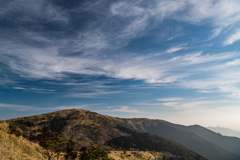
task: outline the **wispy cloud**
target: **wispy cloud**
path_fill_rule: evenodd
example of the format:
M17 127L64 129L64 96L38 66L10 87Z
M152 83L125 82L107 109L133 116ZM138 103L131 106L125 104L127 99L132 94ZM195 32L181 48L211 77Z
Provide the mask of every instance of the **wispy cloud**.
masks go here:
M24 105L20 105L10 104L0 103L0 109L11 109L17 111L42 111L43 109L42 107L32 106ZM96 106L100 104L82 104L84 105L70 106L65 106L49 107L44 107L44 110L53 111L59 110L70 109L81 109L92 106Z
M13 80L8 79L10 78L2 78L0 81L0 85L4 85L17 83Z
M13 109L17 111L25 111L33 108L35 107L22 105L8 104L0 103L0 110L1 108L5 108L9 109L9 108Z
M31 21L35 22L36 20L45 21L57 21L66 23L68 22L68 18L66 12L64 12L61 8L54 5L49 1L45 0L41 1L21 0L15 0L5 3L5 4L0 13L0 16L11 16L11 14L13 14L17 13L15 19L21 21Z
M220 88L228 86L235 86L239 81L239 77L238 68L240 64L237 60L238 54L234 53L204 54L200 52L187 54L178 56L168 59L161 59L161 57L141 56L128 55L122 56L122 55L105 58L100 56L67 57L62 57L57 54L56 48L47 48L44 50L26 48L22 47L15 50L10 50L5 47L1 48L3 55L0 55L2 58L2 62L9 66L13 71L26 78L41 79L64 79L67 75L64 73L82 74L95 76L100 75L105 75L108 77L123 79L128 79L143 80L148 83L155 84L176 85L182 87L203 90L209 89L212 90L220 89L224 94L227 91ZM91 97L94 93L89 93L85 95L78 93L70 96L80 97L85 96ZM105 96L108 92L102 91L100 93ZM16 50L19 54L15 54ZM235 58L236 60L231 60Z
M164 98L156 99L159 101L182 101L183 99L184 98L177 97L174 97L170 98Z
M73 92L75 93L70 93L63 95L64 97L75 98L106 98L109 96L107 95L116 94L122 93L122 91L105 91L97 90L99 91L95 91L90 93L84 92L85 93L81 93Z
M173 48L168 48L170 49L166 50L167 53L171 53L176 52L185 48L186 47L171 47Z
M27 91L28 92L43 93L53 93L57 90L51 89L40 88L32 87L27 86L29 87L23 86L25 87L20 86L16 86L14 87L13 88L13 89Z
M224 41L223 45L225 46L230 45L234 43L235 43L235 42L240 40L240 31L237 32L233 34Z
M92 106L99 105L97 104L85 104L87 105L83 105L71 106L64 106L50 107L45 108L45 110L51 110L55 111L58 110L73 109L82 109ZM35 110L40 110L40 108L35 108Z
M179 109L183 110L186 109L201 108L205 105L208 105L212 103L212 104L216 104L216 102L202 101L194 101L192 102L170 102L162 103L163 106L172 107L175 109Z
M133 103L133 105L142 106L158 106L162 104L160 103L147 103L141 102L143 103Z
M127 106L121 106L120 109L115 109L100 111L103 112L118 112L133 113L147 113L145 111L135 110L136 109L131 109Z
M157 99L158 101L162 101L161 105L168 107L170 107L174 109L183 111L184 112L187 110L192 111L190 110L201 109L205 109L220 108L231 104L232 105L236 105L240 102L236 100L231 100L226 98L221 100L208 100L210 99L206 97L192 98L186 98L174 97L172 98L165 98Z
M156 28L166 20L174 21L174 23L178 23L182 22L199 26L209 24L210 30L220 34L223 29L234 25L240 20L240 3L235 0L226 1L222 0L215 2L206 0L200 3L194 0L178 1L172 1L162 0L147 3L143 1L131 1L112 2L109 6L107 14L102 12L100 2L81 12L98 13L94 20L84 21L85 25L78 27L72 24L63 30L59 29L54 31L49 27L35 27L28 29L21 23L15 29L17 39L7 35L1 37L0 50L0 62L7 66L10 71L28 80L44 79L51 80L63 80L69 78L69 73L72 74L96 76L104 76L119 79L141 80L149 84L155 84L160 86L167 85L210 92L214 91L223 93L235 97L239 97L238 93L239 74L237 71L239 64L235 59L239 59L239 54L231 52L219 53L206 53L200 50L196 52L191 51L191 49L178 44L172 46L164 51L175 54L164 55L166 54L155 55L156 51L150 52L143 54L127 51L121 48L128 45L131 41L141 37L148 36L150 31ZM21 12L19 21L33 21L37 23L36 19L46 22L59 22L69 24L70 19L74 21L71 16L72 11L64 10L62 7L55 5L48 1L34 2L27 0L5 2L5 9L0 13L2 17L7 17L11 14ZM114 92L104 90L98 91L97 89L95 93L71 93L67 96L74 97L94 97L98 95L105 95L118 92ZM231 44L238 40L238 32L227 39L225 44ZM184 49L186 52L179 55L173 53ZM167 35L166 40L171 39L172 35ZM0 80L0 84L6 82ZM233 90L225 88L227 88L236 88ZM74 31L70 29L74 27ZM50 34L43 34L46 32Z
M131 17L134 20L126 28L132 28L131 32L136 34L143 30L146 26L150 24L151 19L154 19L155 22L160 22L166 19L173 19L179 21L185 21L196 24L201 25L207 22L211 22L214 26L212 30L213 35L209 36L213 38L221 33L223 29L231 25L232 25L240 20L240 10L239 12L240 3L236 0L232 0L228 1L222 0L216 2L210 1L205 0L200 3L194 0L178 1L169 1L163 0L161 1L155 1L152 3L146 3L142 5L141 1L136 1L133 3L128 1L118 2L114 3L111 8L111 11L113 15L121 16L125 18ZM134 28L135 24L139 23L141 22L142 27Z

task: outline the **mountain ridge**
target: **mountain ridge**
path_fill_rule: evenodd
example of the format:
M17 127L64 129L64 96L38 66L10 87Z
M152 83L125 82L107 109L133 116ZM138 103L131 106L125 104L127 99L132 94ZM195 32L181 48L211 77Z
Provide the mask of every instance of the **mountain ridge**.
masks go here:
M215 132L208 129L199 125L192 125L188 126L173 124L168 122L168 125L172 126L181 130L191 132L213 143L223 148L224 149L229 151L239 156L240 156L240 138L234 137L224 136L218 133L215 133Z
M166 125L167 121L161 120L153 120L145 118L139 119L129 119L110 117L112 116L101 115L95 112L91 112L86 110L72 109L58 111L39 115L26 117L8 120L7 121L21 128L25 135L31 135L33 141L37 128L48 125L56 131L63 130L63 136L72 138L80 143L78 145L88 145L89 141L93 141L94 143L102 146L108 148L109 146L103 145L114 138L123 137L127 137L130 135L115 128L117 124L118 124L141 133L146 132L164 137L185 147L211 160L221 159L224 160L227 158L231 157L231 160L239 160L240 157L228 151L227 151L216 145L191 132L186 132ZM194 146L198 146L197 148L192 147ZM181 144L183 142L186 144Z
M234 130L227 128L216 126L218 127L211 127L210 126L206 127L206 128L213 131L217 133L221 133L219 134L230 137L235 137L240 138L240 131Z

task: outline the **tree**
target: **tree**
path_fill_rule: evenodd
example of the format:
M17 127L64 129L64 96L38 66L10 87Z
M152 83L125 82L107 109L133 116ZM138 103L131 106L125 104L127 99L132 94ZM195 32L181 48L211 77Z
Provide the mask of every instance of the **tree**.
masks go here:
M50 131L50 127L43 127L42 130L42 134L40 134L38 135L39 145L45 149L47 150L47 152L48 160L50 160L54 153L51 153L51 149L52 151L55 145L54 134Z
M69 142L64 139L61 131L59 132L53 132L49 129L51 128L47 126L45 127L43 127L41 131L42 133L37 136L39 141L39 145L43 147L43 148L47 150L47 152L48 160L52 159L50 158L54 155L54 151L57 155L57 160L59 160L59 158L60 154L66 150L67 146L68 143L69 145Z
M54 142L55 144L54 150L57 155L57 160L59 160L59 157L62 152L64 152L67 145L68 144L70 143L64 139L63 138L62 132L61 131L59 132L55 132Z
M68 142L65 152L66 150L66 154L64 156L66 160L73 159L77 158L77 152L75 150L75 143L71 140L69 140L69 144Z
M85 151L81 154L80 160L112 160L112 159L108 157L108 152L105 151L100 148L99 146L96 147L92 144L94 143L90 143L90 149L89 149Z

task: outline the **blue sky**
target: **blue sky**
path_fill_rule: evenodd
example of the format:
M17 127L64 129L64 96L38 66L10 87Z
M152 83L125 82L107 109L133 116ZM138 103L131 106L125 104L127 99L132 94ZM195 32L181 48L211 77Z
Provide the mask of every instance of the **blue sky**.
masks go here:
M168 121L187 125L198 124L205 126L220 126L240 130L240 46L240 2L236 0L204 0L200 2L196 0L118 1L98 0L84 1L44 0L40 1L34 0L10 0L1 2L0 14L0 119L7 119L44 113L71 108L85 109L107 115L121 117L144 117L156 119L163 119Z

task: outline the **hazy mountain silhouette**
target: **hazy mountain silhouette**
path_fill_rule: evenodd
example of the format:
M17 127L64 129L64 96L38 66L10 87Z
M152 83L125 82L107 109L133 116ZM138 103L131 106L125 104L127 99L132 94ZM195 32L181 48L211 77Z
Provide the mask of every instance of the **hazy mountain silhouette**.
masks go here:
M133 119L119 119L119 121L122 125L132 129L139 132L147 132L153 134L159 135L166 138L178 143L195 152L211 160L226 159L233 159L229 157L234 153L231 152L239 151L238 148L234 148L226 146L225 148L227 148L231 150L232 151L228 151L224 150L221 146L219 146L208 139L206 139L202 136L199 136L198 134L187 128L192 128L181 125L173 124L166 121L160 120L154 120L143 118L135 118ZM236 142L235 146L238 146L240 143ZM235 159L239 159L240 157L239 156ZM213 135L209 133L210 135L208 136L213 136ZM221 139L223 137L216 137ZM230 138L232 137L228 137L226 138Z
M228 128L220 127L206 127L209 129L217 133L219 133L226 136L235 137L240 138L240 131L233 130Z
M229 151L240 156L240 138L234 137L222 136L221 134L217 133L216 133L208 129L198 125L186 126L169 123L167 123L168 125L181 130L184 131L191 132L213 143L223 148L224 149Z

